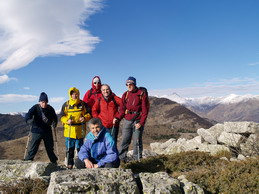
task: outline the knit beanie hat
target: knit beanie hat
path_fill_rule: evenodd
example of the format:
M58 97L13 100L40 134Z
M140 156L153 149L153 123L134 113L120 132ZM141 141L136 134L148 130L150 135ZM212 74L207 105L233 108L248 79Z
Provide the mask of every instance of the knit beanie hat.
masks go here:
M40 95L39 100L39 102L43 101L48 103L48 97L46 93L44 92L43 91Z
M136 86L137 85L136 80L134 77L130 76L126 81L126 85L128 83L134 84Z

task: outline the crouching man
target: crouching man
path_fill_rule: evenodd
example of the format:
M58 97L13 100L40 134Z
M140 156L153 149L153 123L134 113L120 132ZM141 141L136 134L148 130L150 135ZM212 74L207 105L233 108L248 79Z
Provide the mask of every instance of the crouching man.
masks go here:
M88 123L88 127L90 130L86 137L86 140L84 144L80 149L79 154L78 152L78 157L75 162L75 166L79 169L86 168L115 168L119 167L120 161L118 155L118 151L115 144L114 140L109 132L108 133L104 127L103 127L100 119L98 118L92 118Z

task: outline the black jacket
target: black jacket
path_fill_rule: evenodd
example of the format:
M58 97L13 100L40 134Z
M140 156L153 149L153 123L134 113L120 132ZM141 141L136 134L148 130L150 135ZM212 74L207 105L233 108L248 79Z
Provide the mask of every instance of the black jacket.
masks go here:
M31 108L26 115L25 118L26 123L31 124L32 126L31 132L34 133L46 133L51 132L51 125L54 124L55 126L56 127L58 119L57 120L57 116L53 107L49 105L48 104L46 108L41 108L39 104L35 104L35 105L31 107ZM47 119L47 122L45 119L45 123L43 120L42 111Z

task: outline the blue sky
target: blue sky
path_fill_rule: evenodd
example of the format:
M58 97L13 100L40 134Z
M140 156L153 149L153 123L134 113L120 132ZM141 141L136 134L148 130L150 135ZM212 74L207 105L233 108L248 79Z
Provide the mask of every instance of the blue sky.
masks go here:
M104 83L109 84L114 92L120 96L126 89L125 81L129 75L137 78L137 85L147 87L151 95L161 95L175 92L184 97L221 96L232 94L259 94L259 77L257 73L259 69L259 11L259 1L255 0L131 0L14 0L5 1L0 0L0 98L0 113L27 111L34 104L38 102L39 94L43 91L48 94L51 104L57 111L68 98L67 90L71 87L76 87L80 90L81 98L90 87L93 76L99 75Z

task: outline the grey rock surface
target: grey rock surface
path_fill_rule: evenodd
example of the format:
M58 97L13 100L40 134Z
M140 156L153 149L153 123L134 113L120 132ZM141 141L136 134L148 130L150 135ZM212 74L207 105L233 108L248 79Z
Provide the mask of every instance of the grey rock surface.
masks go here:
M78 169L62 171L55 172L51 174L51 178L50 183L47 194L62 193L139 193L138 188L136 183L133 177L131 170L119 169L111 169L105 168L101 169L100 168L96 169Z

